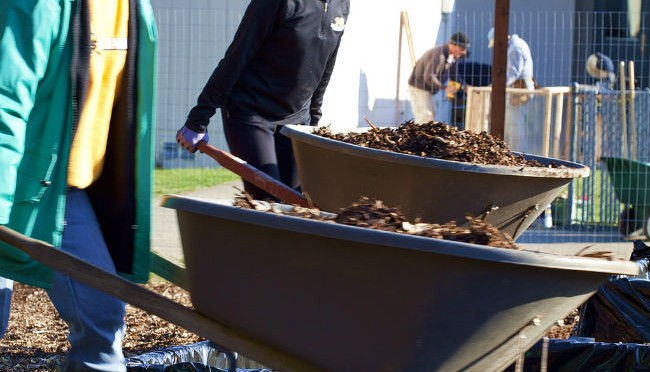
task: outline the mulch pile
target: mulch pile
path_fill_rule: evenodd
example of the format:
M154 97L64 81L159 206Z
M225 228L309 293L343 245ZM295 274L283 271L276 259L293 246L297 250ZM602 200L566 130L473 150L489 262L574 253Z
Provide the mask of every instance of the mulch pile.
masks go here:
M520 249L508 235L499 231L495 226L479 218L467 216L465 225L459 226L454 220L443 224L423 223L416 221L409 221L398 208L387 206L381 201L363 196L348 207L341 209L338 214L322 213L318 208L307 208L296 206L284 209L274 208L272 204L256 203L245 193L235 198L234 205L239 207L323 221L411 235L483 245L500 248L515 249Z
M461 130L456 127L440 122L431 122L423 124L415 124L412 120L406 122L395 128L378 128L372 125L370 130L363 132L333 133L329 127L318 127L313 134L343 142L370 148L417 156L488 165L494 165L526 167L545 167L539 161L527 159L522 155L513 153L507 144L502 140L485 132L478 133ZM548 167L556 168L556 164L552 164Z

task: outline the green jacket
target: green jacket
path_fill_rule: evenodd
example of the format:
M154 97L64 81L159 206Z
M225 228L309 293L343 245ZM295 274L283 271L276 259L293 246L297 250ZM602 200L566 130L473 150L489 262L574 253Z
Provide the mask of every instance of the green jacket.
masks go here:
M85 0L5 0L0 3L0 223L26 235L60 246L63 229L68 158L71 142L79 115L78 108L83 106L84 84L87 80L88 57L91 46ZM131 0L130 30L137 30L137 35L129 35L124 90L119 94L127 98L121 110L117 110L112 119L106 164L101 177L87 190L119 274L135 282L147 282L149 273L150 226L153 155L152 137L154 130L157 35L153 13L149 0ZM52 270L34 261L17 249L0 242L0 276L37 286L50 287Z

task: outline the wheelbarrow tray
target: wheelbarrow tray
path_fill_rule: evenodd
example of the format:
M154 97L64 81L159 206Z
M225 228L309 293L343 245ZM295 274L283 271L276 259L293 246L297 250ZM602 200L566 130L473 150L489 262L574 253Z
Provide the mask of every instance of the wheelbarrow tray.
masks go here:
M385 204L397 207L411 219L419 217L425 222L442 223L454 220L462 224L467 213L477 217L494 207L486 219L516 240L574 178L589 176L590 169L583 165L557 159L530 155L525 155L526 159L537 160L544 165L554 163L561 168L495 166L428 158L363 147L323 137L312 133L313 127L289 125L282 128L283 134L291 138L303 193L309 196L318 207L334 213L356 201L361 195L381 199Z
M365 371L496 370L509 366L519 354L532 346L556 322L585 301L613 274L637 275L637 265L630 262L502 249L374 230L239 208L215 201L179 196L167 196L162 204L177 211L192 301L196 311L231 329L235 329L321 370L334 371Z
M629 204L638 207L650 207L650 163L642 162L630 159L614 157L601 157L600 159L604 164L609 175L611 183L617 198L622 204Z

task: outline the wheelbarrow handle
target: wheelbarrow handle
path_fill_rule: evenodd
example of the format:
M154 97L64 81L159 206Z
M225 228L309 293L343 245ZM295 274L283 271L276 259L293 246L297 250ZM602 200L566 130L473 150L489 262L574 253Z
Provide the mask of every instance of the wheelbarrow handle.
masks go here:
M224 349L234 350L261 363L286 370L315 371L316 367L272 346L268 346L242 333L222 325L211 319L189 308L96 266L58 249L46 242L28 237L0 224L0 240L26 253L33 259L42 264L148 312L188 330L209 339Z
M288 204L297 205L304 207L313 207L305 197L300 193L256 168L247 163L241 159L229 153L214 147L205 142L200 142L197 146L198 150L206 154L216 160L220 165L238 175L243 179L251 183Z

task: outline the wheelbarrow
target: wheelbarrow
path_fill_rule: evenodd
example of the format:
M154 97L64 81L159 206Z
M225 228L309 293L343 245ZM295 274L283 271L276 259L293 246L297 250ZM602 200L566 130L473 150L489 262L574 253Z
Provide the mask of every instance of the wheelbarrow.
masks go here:
M410 219L419 218L428 223L445 223L452 220L462 223L466 214L481 216L504 232L516 239L528 228L573 179L589 176L590 170L587 166L557 159L525 154L526 159L536 160L544 165L555 164L557 168L537 167L514 167L477 164L422 157L363 147L323 137L312 133L313 127L286 125L281 132L291 138L303 192L323 210L334 212L349 205L361 196L374 197L400 209Z
M172 195L164 197L163 206L177 210L192 302L197 312L217 323L294 357L305 364L324 371L446 371L453 370L494 371L506 368L544 335L553 324L585 301L612 275L638 275L638 266L629 260L631 249L618 260L504 249L400 234L233 207L224 202ZM268 365L282 369L273 359Z
M622 235L627 237L640 230L645 237L650 238L650 163L623 158L613 157L601 157L600 159L605 166L607 171L616 196L619 201L625 205L625 209L619 214L619 230Z
M539 339L550 326L586 300L612 275L638 275L638 267L634 262L500 249L398 234L237 208L226 204L178 196L166 196L164 206L177 209L193 310L59 250L47 243L24 236L0 225L0 240L20 249L39 262L212 341L225 351L236 351L264 365L283 371L436 370L498 370L506 367Z

